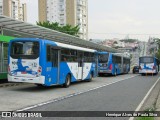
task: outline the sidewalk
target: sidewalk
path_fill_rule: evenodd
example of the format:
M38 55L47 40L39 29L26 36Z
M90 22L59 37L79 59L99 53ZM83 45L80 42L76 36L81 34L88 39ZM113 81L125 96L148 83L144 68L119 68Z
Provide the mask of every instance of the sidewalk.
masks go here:
M160 111L160 85L159 87L159 91L156 103L155 107L156 111ZM160 117L156 117L155 120L160 120Z
M159 80L155 87L153 89L144 103L141 108L140 111L144 111L149 109L152 110L153 109L155 111L160 111L160 80ZM155 117L154 120L160 120L160 117ZM134 120L136 120L135 118ZM159 75L160 77L160 74Z

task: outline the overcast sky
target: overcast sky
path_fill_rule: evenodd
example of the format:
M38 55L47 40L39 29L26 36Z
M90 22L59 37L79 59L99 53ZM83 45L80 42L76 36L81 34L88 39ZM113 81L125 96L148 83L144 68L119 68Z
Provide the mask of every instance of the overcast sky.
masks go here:
M160 0L88 0L88 16L89 38L96 39L124 38L129 35L129 38L134 38L143 40L147 40L149 36L154 37L160 37ZM27 2L28 22L35 24L35 21L39 20L38 19L38 0L22 0Z

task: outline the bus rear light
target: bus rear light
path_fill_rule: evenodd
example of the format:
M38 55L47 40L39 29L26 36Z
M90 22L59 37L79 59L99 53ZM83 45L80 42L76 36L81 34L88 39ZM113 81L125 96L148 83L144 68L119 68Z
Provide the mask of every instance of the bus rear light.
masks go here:
M110 64L109 69L112 70L112 64Z
M42 71L42 67L40 65L38 68L38 71L36 72L41 73Z

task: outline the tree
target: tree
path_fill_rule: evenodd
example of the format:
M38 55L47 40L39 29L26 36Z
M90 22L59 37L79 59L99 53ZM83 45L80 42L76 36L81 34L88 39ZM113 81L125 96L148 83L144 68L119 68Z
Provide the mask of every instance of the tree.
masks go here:
M158 44L158 48L160 49L160 39L158 38L155 39L157 44Z
M158 38L154 38L156 42L158 45L158 50L155 55L156 55L156 56L160 61L160 39Z
M160 49L159 49L156 54L156 56L160 61Z
M48 21L44 22L37 22L37 25L47 28L61 32L72 35L78 37L80 37L78 35L80 27L79 29L79 25L78 25L74 27L68 24L64 26L60 26L59 23L55 22L56 23L53 22L51 23Z

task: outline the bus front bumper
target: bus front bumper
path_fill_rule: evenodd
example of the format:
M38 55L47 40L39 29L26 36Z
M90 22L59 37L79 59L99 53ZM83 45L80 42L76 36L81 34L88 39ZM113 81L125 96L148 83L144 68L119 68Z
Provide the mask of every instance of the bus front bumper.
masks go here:
M8 81L11 82L20 82L29 83L40 84L44 84L45 82L45 77L44 76L36 77L28 78L30 77L20 77L12 76L8 75Z

